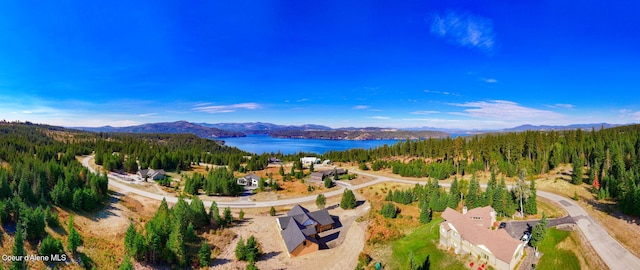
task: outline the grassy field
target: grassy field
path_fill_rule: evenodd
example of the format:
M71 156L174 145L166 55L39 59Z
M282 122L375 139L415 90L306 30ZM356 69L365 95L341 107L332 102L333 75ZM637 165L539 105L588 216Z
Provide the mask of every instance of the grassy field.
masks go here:
M581 265L579 259L573 251L565 249L557 248L557 245L564 241L568 238L571 232L559 230L554 228L550 228L547 233L544 240L540 245L539 249L544 255L541 257L536 269L561 269L566 270L577 269L581 269Z
M392 259L387 267L390 269L406 269L408 266L410 254L413 253L416 262L422 262L429 254L431 265L431 269L465 269L463 263L456 258L454 254L451 254L437 248L437 244L439 240L439 223L444 220L441 218L436 218L430 223L420 226L412 233L404 237L397 240L392 243Z

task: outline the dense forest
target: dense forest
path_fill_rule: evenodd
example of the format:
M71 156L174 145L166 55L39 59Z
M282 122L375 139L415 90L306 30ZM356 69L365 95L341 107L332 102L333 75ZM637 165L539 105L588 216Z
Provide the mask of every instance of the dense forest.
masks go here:
M547 172L563 164L573 164L574 168L573 184L585 183L594 184L594 191L599 198L610 198L618 201L621 209L627 214L640 215L640 169L640 124L606 129L586 131L579 130L561 131L530 131L515 133L504 133L486 134L470 137L463 137L440 139L408 140L392 145L386 145L370 149L355 149L344 151L333 151L322 155L324 159L346 162L371 163L374 170L390 167L394 173L404 176L429 177L443 179L456 174L465 175L480 171L488 171L495 169L509 177L515 177L523 168L530 176Z
M106 175L92 173L77 160L77 156L96 153L96 160L110 170L137 171L139 161L141 167L161 168L171 170L189 169L192 163L203 162L233 167L243 170L248 168L259 169L267 165L266 157L246 158L251 155L235 148L222 146L211 140L199 138L194 135L172 134L139 134L91 133L50 126L27 123L14 123L0 122L0 222L8 228L16 228L13 256L27 255L22 241L42 242L38 255L65 254L61 241L47 234L45 228L49 226L56 230L62 230L57 211L50 204L69 210L91 212L102 208L108 196L108 179ZM213 171L202 184L208 194L236 195L239 191L234 180L228 181L234 174L230 171ZM195 215L202 212L195 199L190 206L194 210L184 212L190 218L178 219L186 222L175 226L184 228L177 237L190 236L189 223L196 229L203 228L211 218ZM69 237L67 251L75 255L77 246L83 241L73 227L69 225L67 233L75 237ZM179 246L172 248L175 259L164 257L165 261L181 265L185 262L179 254ZM171 212L173 216L182 215L182 203L178 203ZM24 269L27 264L23 261L14 263L11 269ZM159 233L160 240L172 236ZM145 256L150 260L154 260L155 256ZM217 224L224 224L220 218ZM84 265L90 269L93 265ZM92 261L85 258L85 262Z

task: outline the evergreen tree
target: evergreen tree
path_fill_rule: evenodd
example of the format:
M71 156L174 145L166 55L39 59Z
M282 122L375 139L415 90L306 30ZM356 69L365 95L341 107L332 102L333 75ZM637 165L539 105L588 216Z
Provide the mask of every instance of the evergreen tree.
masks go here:
M73 227L69 233L69 235L67 241L67 247L70 252L74 254L77 252L77 247L78 247L83 244L81 243L83 242L81 237L77 230Z
M424 224L428 223L431 221L432 215L431 210L426 203L423 203L422 207L421 208L421 212L419 218L420 222Z
M326 188L331 188L333 186L333 182L330 177L324 177L323 181L325 189Z
M195 229L192 223L189 223L189 224L186 230L184 238L185 238L186 242L191 243L195 242L196 239L197 241L197 235L196 237Z
M245 247L245 256L247 261L251 263L254 263L260 258L261 254L258 243L253 235L251 235L247 240Z
M279 174L282 176L286 175L285 174L283 166L281 165L279 169Z
M325 198L324 194L318 194L317 198L316 196L316 201L315 201L318 208L319 209L324 209L324 208L326 204L326 196Z
M458 188L458 181L457 177L454 177L454 179L452 183L451 182L450 190L448 198L447 206L451 208L456 209L458 206L460 199L460 191Z
M216 226L221 226L221 219L219 211L219 209L216 202L214 201L212 201L209 212L209 218L211 222L215 223Z
M345 192L344 190L340 205L342 209L353 209L356 207L357 201L353 192L349 189L345 189Z
M482 191L480 188L478 180L473 175L472 177L469 186L469 190L466 198L465 199L465 205L470 209L481 207L481 201Z
M174 263L183 267L186 263L186 253L184 244L185 240L184 236L182 232L182 223L180 220L176 220L169 236L167 243L167 247L170 252L169 255L169 262Z
M206 240L203 240L199 250L198 258L199 260L199 266L201 267L205 267L209 266L209 262L211 257L211 250Z
M384 203L381 209L381 214L386 218L395 218L397 214L398 209L396 207L392 202Z
M241 209L239 213L238 218L240 220L244 220L245 211L244 213L243 209Z
M232 210L228 207L227 206L224 210L224 226L222 227L229 227L232 225L233 221L233 217L231 211Z
M309 167L310 172L314 172L314 165L312 162Z
M52 254L62 254L64 253L64 249L62 243L59 239L56 239L49 235L47 235L42 241L38 250L38 255L48 256Z
M22 226L19 222L16 226L16 232L14 236L14 241L13 252L13 256L27 256L26 251L24 247L24 239ZM26 269L26 260L16 260L12 262L11 269Z
M270 209L270 216L275 216L276 214L276 209L272 206Z
M582 181L583 175L583 164L582 159L576 156L577 157L574 157L573 167L573 171L571 177L571 183L577 185L582 184L583 180Z
M209 218L206 211L203 203L199 198L198 196L194 196L190 204L190 208L193 218L193 225L197 228L203 228L208 222Z
M133 264L129 255L125 255L125 256L118 269L121 270L132 270L134 269Z
M542 215L542 219L536 224L532 230L531 238L529 244L533 247L538 247L538 246L544 239L546 234L547 228L547 218L545 213L543 211Z
M234 253L237 260L242 261L246 260L246 253L245 242L243 238L241 237L240 237L235 249Z
M529 187L529 197L526 201L525 206L525 214L529 215L533 215L537 214L537 200L536 202L537 197L535 184L535 180L531 179Z

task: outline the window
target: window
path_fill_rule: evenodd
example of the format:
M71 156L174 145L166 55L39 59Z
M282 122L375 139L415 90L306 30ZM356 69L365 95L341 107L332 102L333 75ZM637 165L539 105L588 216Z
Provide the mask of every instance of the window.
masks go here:
M489 260L489 256L487 254L483 253L482 252L482 256L485 260Z

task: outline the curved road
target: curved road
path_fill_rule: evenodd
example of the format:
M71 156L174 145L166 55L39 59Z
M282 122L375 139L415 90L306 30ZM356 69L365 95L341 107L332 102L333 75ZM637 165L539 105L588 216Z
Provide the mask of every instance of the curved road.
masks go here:
M640 269L640 259L632 254L605 231L599 223L595 220L579 205L570 199L552 193L541 191L537 191L538 196L551 200L557 203L567 211L569 216L573 218L579 228L586 238L610 269ZM282 200L253 202L245 200L241 200L234 202L217 202L219 207L243 208L255 208L288 205L293 204L314 201L317 195L311 195L303 197ZM417 183L426 185L426 181L416 181L394 178L366 173L360 171L357 173L375 178L375 180L365 183L357 185L350 185L346 183L339 184L342 188L324 193L326 197L334 196L342 194L347 187L352 190L355 190L385 182L395 182L415 185ZM163 196L131 187L121 180L109 173L109 185L117 188L121 190L125 193L132 193L153 199L160 200L165 199L171 203L176 203L178 198L174 196ZM88 163L92 156L83 157L82 163L91 171L96 172ZM203 201L206 207L210 206L213 201ZM450 185L442 182L441 186L448 186Z

